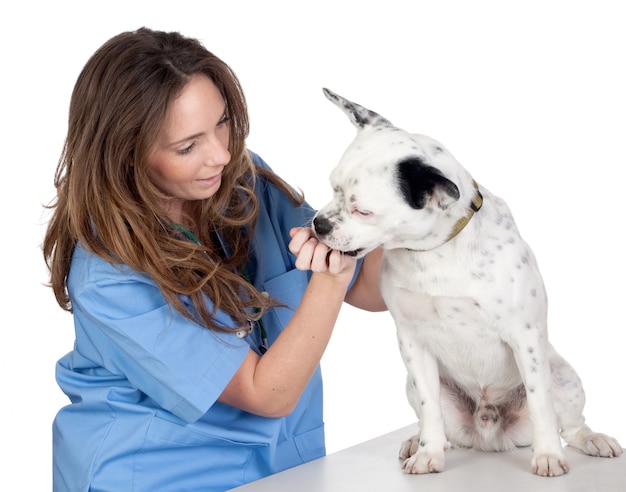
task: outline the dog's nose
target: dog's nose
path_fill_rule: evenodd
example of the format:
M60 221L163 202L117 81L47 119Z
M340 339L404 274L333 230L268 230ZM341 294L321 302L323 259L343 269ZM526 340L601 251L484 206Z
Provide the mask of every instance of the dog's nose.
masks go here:
M328 234L332 231L333 227L332 223L327 219L323 217L315 217L313 221L314 230L318 236L324 236Z

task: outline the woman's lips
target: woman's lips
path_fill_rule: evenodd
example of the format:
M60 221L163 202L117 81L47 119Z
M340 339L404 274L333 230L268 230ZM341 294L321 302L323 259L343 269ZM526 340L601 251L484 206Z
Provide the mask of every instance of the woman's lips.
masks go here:
M208 178L198 179L197 182L207 187L213 186L221 181L221 174L221 173Z

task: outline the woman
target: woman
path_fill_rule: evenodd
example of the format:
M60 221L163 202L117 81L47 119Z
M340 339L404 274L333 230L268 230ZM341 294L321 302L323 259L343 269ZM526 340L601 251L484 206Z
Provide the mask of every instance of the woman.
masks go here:
M369 255L362 264L319 243L307 226L314 211L257 156L244 148L249 126L246 105L239 82L229 67L193 39L143 28L113 37L92 56L79 76L72 95L67 138L55 180L57 196L43 246L56 298L63 309L73 312L76 335L75 348L57 363L57 381L72 403L59 411L54 423L54 488L58 491L225 490L324 455L320 361L343 301L368 310L386 309L378 291L379 252Z

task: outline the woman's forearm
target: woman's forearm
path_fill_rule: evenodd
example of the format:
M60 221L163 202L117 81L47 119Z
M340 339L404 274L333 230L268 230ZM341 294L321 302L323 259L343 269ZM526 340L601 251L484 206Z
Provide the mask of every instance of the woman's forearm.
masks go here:
M347 289L354 275L356 261L335 251L330 252L328 248L317 240L309 229L293 229L290 250L297 256L296 265L299 269L313 271L311 279L299 304L283 331L262 357L250 350L244 361L221 395L219 401L262 416L277 417L288 415L296 405L311 377L316 369L327 346L346 294Z

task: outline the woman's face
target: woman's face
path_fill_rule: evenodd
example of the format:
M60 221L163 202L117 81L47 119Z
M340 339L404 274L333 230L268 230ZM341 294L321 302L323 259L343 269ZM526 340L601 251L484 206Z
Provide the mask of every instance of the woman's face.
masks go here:
M148 172L154 183L162 190L171 196L169 203L165 204L170 221L180 222L183 206L186 201L206 199L214 195L220 187L222 171L229 162L231 157L228 150L229 136L228 116L225 111L225 103L215 84L207 76L197 74L192 76L179 95L170 103L161 132L148 158Z

